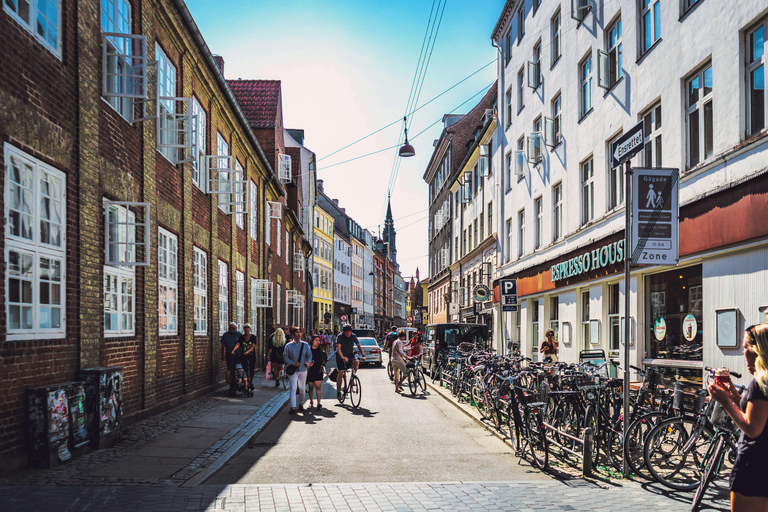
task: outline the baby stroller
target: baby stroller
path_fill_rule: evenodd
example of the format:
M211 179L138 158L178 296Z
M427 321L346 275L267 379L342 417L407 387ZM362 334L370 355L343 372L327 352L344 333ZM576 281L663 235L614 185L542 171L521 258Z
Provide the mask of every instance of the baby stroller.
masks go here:
M240 392L244 393L246 396L251 397L253 396L253 390L249 387L248 377L241 363L239 362L235 364L233 376L236 384L235 389L233 396Z

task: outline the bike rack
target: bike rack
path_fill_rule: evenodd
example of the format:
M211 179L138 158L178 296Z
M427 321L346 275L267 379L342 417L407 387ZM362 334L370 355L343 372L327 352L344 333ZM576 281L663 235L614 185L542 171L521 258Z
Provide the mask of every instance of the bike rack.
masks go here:
M594 442L594 433L591 427L587 427L584 431L582 438L578 438L562 431L545 422L543 423L547 432L557 432L558 434L582 445L582 452L580 453L564 446L556 441L550 436L550 443L571 454L582 459L582 475L586 477L592 476L592 458Z

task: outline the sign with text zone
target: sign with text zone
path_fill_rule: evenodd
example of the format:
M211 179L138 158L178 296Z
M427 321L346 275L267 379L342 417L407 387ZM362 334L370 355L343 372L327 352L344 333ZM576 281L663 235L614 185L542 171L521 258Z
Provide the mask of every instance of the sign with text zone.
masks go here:
M653 169L633 168L632 199L633 203L632 208L633 225L632 234L632 263L671 265L678 263L679 220L678 215L679 204L678 189L678 169Z

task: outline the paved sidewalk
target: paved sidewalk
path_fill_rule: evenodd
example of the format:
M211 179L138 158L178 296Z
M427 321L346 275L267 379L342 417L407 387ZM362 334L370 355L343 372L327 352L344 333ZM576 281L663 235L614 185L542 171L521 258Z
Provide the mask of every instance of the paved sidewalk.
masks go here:
M265 382L263 373L254 375L255 386L254 397L239 394L229 398L226 387L130 426L123 431L122 440L112 448L96 451L53 469L29 469L0 479L0 484L80 486L159 484L178 486L199 484L233 456L272 419L287 401L290 392L274 386L274 381Z

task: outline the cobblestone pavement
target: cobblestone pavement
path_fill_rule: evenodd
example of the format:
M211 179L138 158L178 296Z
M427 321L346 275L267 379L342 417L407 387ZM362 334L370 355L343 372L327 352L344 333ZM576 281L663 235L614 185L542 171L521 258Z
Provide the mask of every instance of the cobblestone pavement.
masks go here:
M583 481L576 484L555 481L547 482L531 482L337 484L307 485L237 485L221 486L203 485L190 488L163 486L112 487L36 487L28 486L0 487L0 502L5 512L82 512L116 511L169 512L204 511L217 512L297 512L302 511L375 512L476 511L559 512L563 511L618 512L646 512L653 509L671 512L690 510L690 495L669 496L657 491L651 492L634 483L622 485L598 485ZM702 510L714 510L705 506Z

